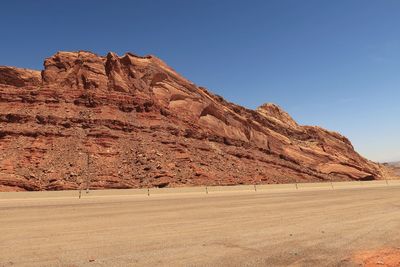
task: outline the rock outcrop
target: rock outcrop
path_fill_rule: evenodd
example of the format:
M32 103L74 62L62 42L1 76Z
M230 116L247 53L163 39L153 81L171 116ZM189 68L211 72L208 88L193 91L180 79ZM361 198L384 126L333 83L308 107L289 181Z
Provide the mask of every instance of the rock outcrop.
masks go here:
M104 57L88 52L60 52L45 60L43 72L0 66L0 191L27 190L57 190L83 188L127 188L205 185L225 185L263 183L309 182L337 180L361 180L380 179L383 174L381 165L369 161L357 154L348 139L339 134L316 127L298 125L284 110L273 104L264 104L255 111L230 103L185 79L159 59L153 56L142 57L129 53L121 57L111 53Z

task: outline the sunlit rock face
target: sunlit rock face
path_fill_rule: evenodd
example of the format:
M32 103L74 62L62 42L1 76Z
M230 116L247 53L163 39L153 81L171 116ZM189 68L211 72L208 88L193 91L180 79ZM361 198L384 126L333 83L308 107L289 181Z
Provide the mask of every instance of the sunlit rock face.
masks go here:
M103 57L89 52L60 52L45 60L43 72L9 67L0 67L0 191L40 190L57 190L83 188L127 188L276 183L379 179L383 176L383 166L367 160L355 152L349 140L339 134L316 127L298 125L284 110L273 104L265 104L254 110L249 109L230 103L185 79L159 59L153 56L140 57L130 53L121 56L111 53Z

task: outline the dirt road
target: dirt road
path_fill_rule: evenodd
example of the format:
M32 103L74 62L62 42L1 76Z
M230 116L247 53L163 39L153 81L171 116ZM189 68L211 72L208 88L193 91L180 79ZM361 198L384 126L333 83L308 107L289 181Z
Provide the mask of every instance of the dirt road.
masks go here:
M0 199L0 266L214 266L353 266L348 257L357 251L400 246L400 186L389 187L279 192L257 192L198 194L177 194L146 196L117 196L74 198L43 198L19 200Z

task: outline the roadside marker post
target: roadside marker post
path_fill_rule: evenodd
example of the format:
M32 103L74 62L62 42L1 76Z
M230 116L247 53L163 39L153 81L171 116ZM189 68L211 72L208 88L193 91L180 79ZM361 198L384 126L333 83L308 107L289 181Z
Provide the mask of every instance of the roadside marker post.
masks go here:
M150 196L150 191L148 187L147 191L147 195Z
M206 188L206 194L208 194L208 187L206 186L205 190Z
M255 184L254 187L255 192L257 192L257 188Z

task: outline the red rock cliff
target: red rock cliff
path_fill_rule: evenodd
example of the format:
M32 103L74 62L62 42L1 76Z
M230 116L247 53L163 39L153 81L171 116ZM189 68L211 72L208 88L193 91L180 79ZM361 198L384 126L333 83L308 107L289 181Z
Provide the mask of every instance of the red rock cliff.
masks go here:
M264 104L255 111L230 103L185 79L159 59L153 56L141 57L128 53L121 57L111 52L105 57L82 51L78 52L60 52L45 60L43 72L0 66L0 190L55 190L80 188L127 188L202 185L224 185L262 183L314 182L318 181L378 179L382 176L381 166L365 159L355 152L349 140L339 134L318 127L300 126L284 111L274 104Z

